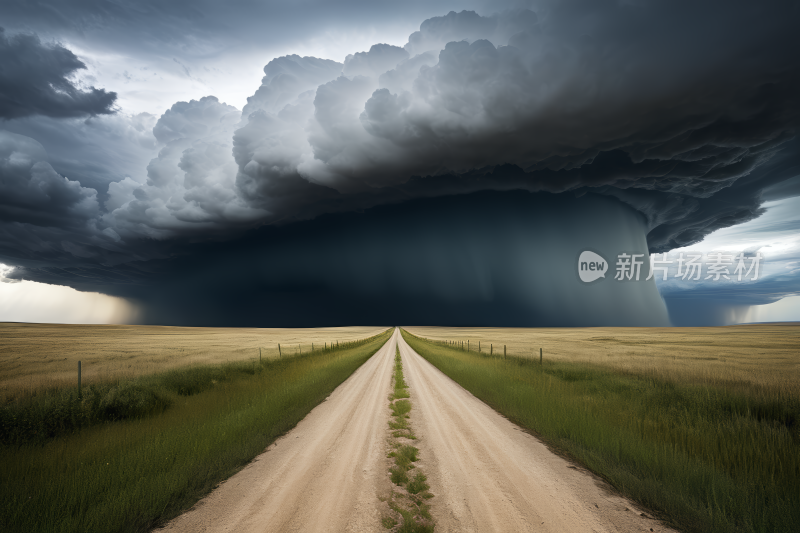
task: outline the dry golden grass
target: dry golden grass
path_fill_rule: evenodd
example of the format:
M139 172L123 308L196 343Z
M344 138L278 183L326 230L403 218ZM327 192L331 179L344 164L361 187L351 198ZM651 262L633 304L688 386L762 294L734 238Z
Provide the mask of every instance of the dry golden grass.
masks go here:
M488 353L492 343L495 355L502 355L505 344L509 354L537 358L542 347L544 359L570 361L602 365L618 371L669 381L759 389L781 398L800 400L800 323L694 328L468 328L406 327L410 333L433 340L470 341L470 350L477 350L479 341L483 352Z
M40 390L75 385L77 378L77 361L82 361L82 383L86 384L131 378L186 366L258 359L260 347L264 358L278 358L278 342L284 355L294 355L302 348L303 352L324 346L324 343L352 341L372 336L387 328L375 327L312 328L304 329L208 328L190 328L159 326L32 324L19 323L0 323L0 401L15 397L30 395Z

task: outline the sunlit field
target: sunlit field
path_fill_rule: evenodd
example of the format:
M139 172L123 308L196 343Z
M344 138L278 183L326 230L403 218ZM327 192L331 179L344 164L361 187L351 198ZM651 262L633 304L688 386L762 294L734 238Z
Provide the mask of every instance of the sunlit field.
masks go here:
M557 451L565 453L680 530L695 532L792 532L800 530L800 325L756 325L718 328L668 329L646 328L546 329L406 328L420 337L403 333L412 348L470 392L513 421L536 434Z
M0 403L0 496L0 530L12 532L146 532L179 514L266 449L269 444L289 430L364 363L389 339L392 329L367 337L294 355L202 365L190 365L128 380L86 385L79 394L75 386ZM228 330L229 341L236 330Z
M279 342L284 355L294 355L327 345L370 337L387 328L365 327L273 329L239 328L192 328L157 326L109 325L79 325L0 323L0 401L15 397L32 395L42 390L77 385L77 361L82 361L82 384L89 385L94 383L124 380L188 366L247 361L279 358Z
M767 390L772 394L800 401L800 323L691 328L469 328L405 327L412 334L433 340L469 341L470 349L487 353L492 349L495 355L502 355L504 344L508 353L517 356L539 359L541 347L544 360L549 361L590 363L619 371L678 383L715 384L752 390Z

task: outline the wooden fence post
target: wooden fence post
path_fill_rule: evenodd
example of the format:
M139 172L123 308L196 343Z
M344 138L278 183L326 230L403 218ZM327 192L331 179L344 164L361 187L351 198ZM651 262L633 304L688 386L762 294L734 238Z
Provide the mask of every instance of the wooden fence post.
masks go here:
M262 362L262 350L260 346L259 348L259 364L263 363Z
M542 365L543 356L542 353L542 348L540 348L540 365Z
M82 395L81 384L81 361L78 361L78 385L79 399Z
M282 358L281 348L280 343L278 343L279 353L279 358Z
M493 355L493 344L490 343L490 355Z
M503 356L505 360L506 357L506 345L504 345L504 350L503 354L504 354Z

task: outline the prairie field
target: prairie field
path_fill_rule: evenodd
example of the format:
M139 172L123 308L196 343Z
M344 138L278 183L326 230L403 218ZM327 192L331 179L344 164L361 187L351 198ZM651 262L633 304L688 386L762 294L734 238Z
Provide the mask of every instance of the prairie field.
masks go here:
M764 324L713 328L598 328L566 329L436 328L408 327L404 335L410 346L445 374L500 413L540 437L554 450L569 456L680 531L701 533L716 532L800 532L800 326L795 324Z
M310 328L204 328L122 325L85 325L0 323L0 402L13 398L29 396L41 391L75 385L77 378L77 362L82 361L82 383L86 385L131 379L189 366L231 363L259 359L259 351L264 359L276 359L279 355L278 346L280 342L283 355L293 355L332 343L352 341L373 336L387 328L369 327Z
M301 420L387 342L393 330L360 329L374 333L330 347L330 341L336 339L333 330L309 330L306 338L298 330L283 330L282 336L257 336L262 330L244 330L255 347L266 338L304 340L328 337L328 348L260 359L236 351L242 347L233 345L238 330L227 330L227 336L213 336L214 330L196 336L194 347L202 348L202 339L215 339L217 349L230 359L209 357L209 364L200 364L198 359L164 358L160 367L157 340L146 340L155 373L124 378L120 372L115 380L84 385L79 392L74 385L0 402L0 480L0 530L11 532L143 532L152 530L192 506L221 482L237 472ZM97 365L103 352L101 339L93 339L103 327L64 326L79 332L73 336L89 347L95 340ZM71 345L63 339L50 342L66 351ZM133 352L136 345L128 332L126 348ZM174 346L187 337L179 332L171 340ZM351 333L359 328L344 328Z
M800 323L777 323L720 327L676 328L485 328L407 327L403 328L415 335L437 341L469 342L469 349L477 352L479 341L481 352L488 354L491 348L495 355L502 355L504 344L509 355L539 360L539 348L545 361L570 362L602 366L614 371L676 383L721 386L768 392L782 398L800 401Z

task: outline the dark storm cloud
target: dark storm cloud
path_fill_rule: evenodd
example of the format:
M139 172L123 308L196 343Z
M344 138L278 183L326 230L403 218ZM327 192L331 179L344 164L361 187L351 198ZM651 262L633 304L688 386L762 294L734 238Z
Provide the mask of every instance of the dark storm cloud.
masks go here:
M448 193L469 192L477 185L470 175L481 173L480 188L507 188L502 168L510 163L525 172L516 179L518 188L561 192L586 188L633 192L619 196L644 211L654 229L698 212L702 202L747 176L759 173L795 133L798 117L798 58L786 51L800 44L787 24L791 16L777 4L750 5L727 3L722 17L716 8L684 3L649 3L627 7L607 2L561 2L540 17L527 12L481 17L472 13L453 13L427 21L412 37L405 51L431 51L407 59L402 50L384 44L350 57L340 77L326 70L329 80L317 86L315 94L297 92L297 98L281 109L261 107L265 114L252 114L252 101L233 140L238 169L237 186L251 204L266 208L266 220L310 218L321 212L313 184L338 192L339 202L329 202L323 211L369 206L398 190L397 198L429 193L448 180ZM744 208L708 216L676 235L660 237L655 249L697 239L717 228L757 214L752 193ZM314 58L294 58L294 65L312 62ZM422 176L410 188L409 176Z
M154 153L145 171L112 182L94 197L88 188L69 188L62 194L83 229L71 240L55 230L47 237L48 220L30 207L24 220L8 210L1 250L8 262L21 265L16 277L52 279L79 286L103 285L109 264L138 284L151 275L159 290L147 293L167 309L165 279L182 279L188 265L226 249L241 262L265 260L238 247L197 241L230 239L264 225L278 225L426 198L446 206L448 197L486 191L519 191L557 195L567 208L598 196L639 215L629 228L654 252L696 243L712 231L759 217L763 199L792 194L788 181L798 175L800 102L800 36L793 26L800 8L792 3L654 1L631 3L578 0L543 4L489 16L457 11L425 21L402 48L382 43L347 56L342 63L310 57L286 56L267 63L261 83L241 113L213 96L176 104L152 126ZM307 282L269 268L266 275L309 293L327 286L333 295L358 283L326 263L324 277L302 268L315 259L269 239L260 243L292 272L307 272ZM234 274L220 267L198 269L195 281L224 300L225 288L251 283L280 292L251 272L234 281ZM517 230L556 232L563 224L522 218L492 227L496 235ZM10 164L20 185L37 183L33 168ZM330 219L307 223L303 238L312 249L324 242L310 236ZM545 315L506 296L498 299L529 317ZM356 229L343 225L342 246L358 242ZM8 162L16 161L14 153L38 153L29 160L44 161L45 156L28 147L9 151ZM16 203L44 208L46 201L22 195ZM42 256L63 262L55 270L42 263ZM379 210L359 220L365 225L380 219ZM478 269L507 271L481 259ZM187 252L191 261L160 261ZM458 286L482 283L477 273ZM526 250L521 241L510 243L508 250ZM459 210L462 231L467 232L467 218ZM436 266L418 277L433 276Z
M577 200L563 195L515 193L488 192L414 201L355 213L322 216L319 220L263 229L226 243L180 244L188 253L170 259L129 263L113 270L114 280L100 267L65 268L35 267L16 270L14 277L33 277L48 282L97 289L136 300L142 305L145 322L187 325L256 325L289 326L360 323L418 323L504 325L667 325L667 312L654 284L642 282L617 282L610 278L593 284L582 284L574 270L579 253L588 243L607 258L619 248L647 253L640 214L614 199L589 194Z
M0 220L7 222L16 222L38 226L80 226L99 214L95 190L82 187L79 182L69 180L57 174L47 162L45 152L42 146L30 138L6 132L0 130L0 214Z
M3 130L34 139L42 145L47 154L49 163L61 175L80 182L83 186L96 189L103 198L109 183L120 181L129 176L143 182L145 177L148 163L156 153L157 141L152 131L158 117L144 113L132 117L118 113L111 115L102 115L85 119L64 119L38 116L4 122L1 126Z
M76 71L87 67L71 51L57 44L44 45L36 35L28 34L9 35L0 27L0 119L11 119L35 115L54 117L75 117L113 113L112 107L116 99L116 93L90 87L85 90L77 86L70 78Z
M616 196L646 214L655 250L699 240L708 232L758 215L758 185L748 188L737 208L708 200L745 177L758 177L796 132L800 78L797 56L787 53L798 40L788 23L793 8L777 3L726 3L723 15L715 6L678 2L652 2L634 5L581 1L556 3L537 14L526 10L485 17L466 12L450 14L423 22L404 49L382 43L347 57L344 64L309 57L289 56L268 63L261 87L251 96L238 124L201 114L184 119L198 128L181 136L180 148L173 140L160 139L162 153L149 164L146 184L131 178L109 188L110 204L102 221L126 239L141 236L165 238L211 231L215 236L266 223L312 218L326 212L346 211L414 197L514 187L532 191L567 192L586 188ZM171 119L196 108L225 107L216 99L177 104L159 122L155 134ZM200 168L212 169L199 178Z

